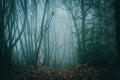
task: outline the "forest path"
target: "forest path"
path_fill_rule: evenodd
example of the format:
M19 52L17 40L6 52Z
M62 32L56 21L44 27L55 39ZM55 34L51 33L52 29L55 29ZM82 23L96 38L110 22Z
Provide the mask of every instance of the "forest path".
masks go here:
M15 71L11 72L13 73L11 77L12 78L5 79L8 80L120 80L120 75L119 77L120 71L115 71L112 67L106 68L99 68L91 67L84 65L78 65L74 67L69 69L57 70L50 69L44 68L35 69L29 70ZM2 79L0 79L0 80L4 80Z

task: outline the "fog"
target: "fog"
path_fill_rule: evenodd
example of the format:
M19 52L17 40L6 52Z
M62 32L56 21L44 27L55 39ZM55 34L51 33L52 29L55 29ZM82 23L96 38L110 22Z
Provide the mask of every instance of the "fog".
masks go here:
M99 29L99 25L98 23L98 28L96 26L96 30L94 27L97 22L95 24L94 20L94 16L95 11L93 10L94 8L89 9L90 5L83 7L81 5L81 7L77 5L77 0L75 3L72 1L53 0L48 1L40 0L36 0L36 2L32 2L32 0L29 0L26 8L29 9L24 13L20 13L21 17L21 18L17 19L19 20L19 30L21 29L24 24L25 29L20 39L14 49L13 58L14 63L20 65L27 65L32 67L37 66L44 66L57 69L63 68L67 68L72 67L80 63L89 62L89 57L87 62L85 55L86 56L88 56L90 52L91 54L92 47L90 47L91 43L89 39L93 37L97 37L98 36L94 36L94 32L95 32ZM106 54L105 60L106 59L107 59L108 54L103 50ZM114 51L114 46L112 50L112 52L115 52ZM111 32L114 36L114 32L115 31ZM25 22L22 20L26 18ZM105 22L101 22L102 25ZM94 60L94 56L91 57L93 57L92 59ZM85 13L85 8L86 10L88 9ZM100 21L97 18L96 19L96 20ZM82 55L78 55L78 53L80 54ZM96 33L97 34L99 35L99 33ZM104 36L103 39L105 40ZM114 42L113 44L110 45L114 45ZM24 15L25 13L26 17ZM110 54L113 55L112 53Z
M114 3L112 0L108 3L104 0L97 1L91 0L19 0L21 1L17 1L11 2L11 5L6 1L6 5L5 6L7 10L5 17L0 19L3 21L4 25L1 29L1 33L3 38L1 41L1 44L4 43L2 47L1 46L1 53L7 53L9 52L11 56L9 58L11 59L5 60L11 63L15 67L28 67L32 68L43 67L47 67L55 69L59 69L70 68L77 65L82 64L87 64L91 63L95 61L107 61L114 62L116 58L117 51L116 47L117 45L116 40L115 21L114 17L115 12L113 4ZM7 9L7 5L11 7ZM12 10L11 13L10 12L9 14L10 10ZM3 8L5 7L0 6ZM13 2L14 5L12 5Z
M36 45L40 43L39 42L35 42L35 38L39 37L40 34L41 36L41 27L46 25L47 28L43 27L47 31L43 32L44 36L43 37L40 44L40 48L38 52L39 57L37 63L38 66L42 66L42 64L46 64L44 61L46 56L49 55L47 61L50 64L45 66L58 69L61 68L68 68L73 66L77 64L76 53L75 54L76 50L75 47L77 47L76 42L75 36L71 33L75 30L74 29L72 26L73 25L72 20L69 13L64 5L59 1L51 3L52 7L46 9L47 15L44 16L45 12L44 10L45 8L44 4L46 3L43 1L38 2L37 5L37 10L36 20L34 20L35 16L33 11L32 10L33 4L32 6L31 1L29 1L28 4L28 20L25 29L25 31L21 37L21 40L19 41L14 49L13 58L13 60L16 59L15 62L17 64L24 65L28 64L32 66L34 61L30 61L33 59L34 59L35 55L34 51L36 50ZM20 21L19 22L20 29L24 22ZM51 21L47 20L47 19L52 16L53 16ZM24 16L23 15L23 18L21 17L23 20ZM26 61L27 59L27 63Z

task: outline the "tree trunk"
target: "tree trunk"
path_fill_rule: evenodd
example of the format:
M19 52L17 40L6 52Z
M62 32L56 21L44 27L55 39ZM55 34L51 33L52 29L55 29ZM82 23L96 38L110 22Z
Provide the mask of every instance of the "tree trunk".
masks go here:
M117 48L117 65L119 68L120 64L120 6L119 8L120 4L120 0L115 0L115 7L116 15L115 13L116 23L116 34Z

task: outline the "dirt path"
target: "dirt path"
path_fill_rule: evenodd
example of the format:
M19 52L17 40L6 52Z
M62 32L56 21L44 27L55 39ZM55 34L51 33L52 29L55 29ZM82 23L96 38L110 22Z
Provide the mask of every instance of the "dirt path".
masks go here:
M55 70L43 68L28 70L17 71L13 71L11 75L12 75L11 77L6 79L7 80L120 80L120 75L119 77L120 72L118 71L116 71L111 68L107 69L108 68L97 68L82 66L79 65L75 67L70 69L60 70ZM4 80L2 79L0 79L0 80Z

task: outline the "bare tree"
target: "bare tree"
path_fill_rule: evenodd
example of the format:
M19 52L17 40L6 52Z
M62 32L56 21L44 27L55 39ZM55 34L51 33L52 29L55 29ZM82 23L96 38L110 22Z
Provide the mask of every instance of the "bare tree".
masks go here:
M74 25L75 30L76 30L75 34L77 38L78 50L78 63L82 62L81 61L80 59L82 59L80 57L81 55L86 55L86 19L87 13L92 6L92 0L85 1L83 0L76 0L78 1L74 0L68 0L70 1L66 0L64 1L63 1L65 6L66 6L72 17ZM88 4L88 5L85 4L89 3ZM83 56L81 57L84 58Z
M0 5L0 26L1 24L0 29L0 60L1 72L10 72L6 70L10 70L12 67L12 53L13 49L19 40L21 36L24 31L25 28L24 23L21 28L21 29L17 26L19 25L18 22L19 20L17 19L21 16L19 14L20 12L18 10L20 6L20 8L25 6L23 5L26 4L26 0L24 1L8 0L1 0L0 3L1 7ZM26 19L27 18L24 18L24 22ZM23 7L22 10L20 11L23 11Z
M22 51L23 54L22 54L24 58L24 61L26 65L30 65L32 67L37 67L38 63L38 60L41 46L43 38L47 35L46 32L47 34L49 29L53 16L54 16L53 13L53 0L45 0L45 1L43 0L39 2L36 1L38 0L31 0L31 2L29 2L27 6L27 11L26 9L27 13L26 13L27 15L25 25L26 26L24 34L21 38L20 42ZM37 16L40 16L41 19L39 20L42 22L38 22L39 17ZM38 6L39 7L41 7L41 11L39 12ZM39 13L41 12L41 14L39 15L37 14ZM40 6L38 5L39 3L40 5ZM28 13L29 11L29 15Z

